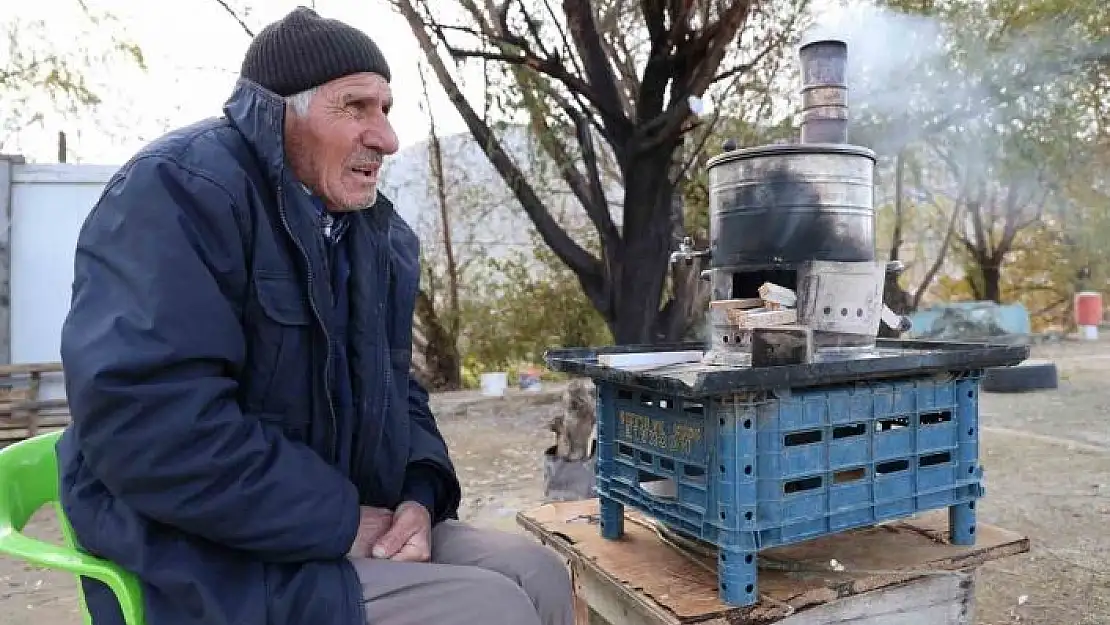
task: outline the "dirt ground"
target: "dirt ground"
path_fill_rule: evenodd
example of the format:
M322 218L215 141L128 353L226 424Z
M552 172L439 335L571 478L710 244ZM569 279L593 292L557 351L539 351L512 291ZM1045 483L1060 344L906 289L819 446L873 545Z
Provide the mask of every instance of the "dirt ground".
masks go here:
M1035 347L1034 357L1055 359L1061 371L1060 390L1016 395L982 394L982 436L987 493L980 509L980 519L1030 536L1032 553L987 565L979 574L977 619L980 625L1025 624L1050 625L1110 625L1110 378L1110 340L1093 343L1061 343ZM515 531L515 512L541 502L542 493L542 451L553 440L543 426L559 409L557 392L517 394L502 400L483 399L472 393L440 395L433 398L437 414L458 466L464 489L463 516L478 524ZM0 625L76 625L80 622L72 578L0 558ZM33 535L57 541L58 533L52 518L47 513L35 518L28 530Z

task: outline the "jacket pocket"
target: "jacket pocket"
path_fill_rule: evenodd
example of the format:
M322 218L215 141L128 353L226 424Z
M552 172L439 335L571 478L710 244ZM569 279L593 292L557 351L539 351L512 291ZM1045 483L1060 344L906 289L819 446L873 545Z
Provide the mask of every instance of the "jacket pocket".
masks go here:
M252 404L266 413L286 414L288 427L292 431L303 430L309 416L311 356L311 315L303 287L296 277L287 273L259 271L254 274L254 287L257 305L261 313L255 319L253 328L248 332L252 342L249 358L253 360L248 368L251 373Z
M253 415L261 423L263 430L278 434L287 439L299 442L307 442L308 421L289 413L257 413Z
M255 289L260 306L266 315L277 324L285 326L306 326L310 324L309 306L302 286L294 276L283 273L258 271L255 275Z

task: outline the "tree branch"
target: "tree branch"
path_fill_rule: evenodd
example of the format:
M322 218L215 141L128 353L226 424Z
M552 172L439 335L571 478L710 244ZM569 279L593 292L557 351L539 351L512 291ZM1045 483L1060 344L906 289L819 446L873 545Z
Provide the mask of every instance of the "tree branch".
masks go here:
M557 58L544 58L537 55L526 40L507 32L507 23L503 23L496 34L491 29L480 32L461 26L444 26L430 18L426 21L417 14L416 18L422 28L430 28L437 33L438 39L450 55L456 59L473 58L496 61L527 68L546 75L564 84L568 89L585 97L614 129L618 130L628 123L618 99L609 100L598 96L593 86L567 70L563 61ZM443 34L444 30L457 30L482 39L499 51L491 51L467 49L451 44Z
M251 28L246 23L240 15L224 0L214 0L217 4L221 6L224 11L237 22L242 29L247 35L247 36L252 38L256 35Z
M687 45L680 48L675 56L684 59L698 59L698 65L687 69L684 79L671 85L671 97L665 113L654 118L644 126L639 134L642 142L637 148L643 151L649 151L680 136L690 112L686 99L690 95L701 97L713 82L721 62L733 43L736 33L746 20L751 7L750 0L734 2L717 22L703 29L703 34ZM765 57L775 47L769 44L757 56L753 64Z
M563 10L567 20L571 38L584 65L585 73L592 88L597 97L599 108L606 112L607 125L620 144L629 136L631 120L622 115L618 116L614 113L625 110L619 94L616 78L600 43L602 38L598 31L591 0L563 0Z
M584 115L569 102L552 91L549 86L541 84L538 89L546 92L563 110L571 118L576 130L576 137L581 147L583 160L586 167L586 177L579 171L567 148L547 122L547 109L530 89L524 89L524 95L534 129L541 144L558 166L565 181L580 203L598 231L604 251L609 254L615 253L620 241L620 236L609 212L601 179L596 151L594 147L589 124Z
M913 310L917 310L923 297L943 266L952 240L956 233L961 204L959 201L953 205L944 236L936 257L913 295L912 304Z
M899 260L903 238L902 234L905 196L904 190L905 162L905 152L901 151L896 154L895 163L895 177L894 220L889 255L889 260L894 261Z
M603 297L603 275L599 261L580 246L560 227L526 179L523 173L507 154L500 142L471 106L448 71L413 4L410 0L391 0L405 18L439 81L469 129L533 222L543 240L569 268L577 274L582 285L592 300Z
M590 131L591 122L585 114L556 92L542 73L525 74L518 66L513 66L533 128L542 146L559 168L564 180L576 197L595 226L601 239L603 253L612 254L620 241L620 237L609 212ZM581 145L588 178L579 172L567 148L547 121L549 110L540 97L540 93L552 98L571 120L575 127L578 141ZM505 34L502 29L507 28L504 10L501 14L501 24L496 27L484 18L473 0L461 0L479 23L483 34L495 39Z

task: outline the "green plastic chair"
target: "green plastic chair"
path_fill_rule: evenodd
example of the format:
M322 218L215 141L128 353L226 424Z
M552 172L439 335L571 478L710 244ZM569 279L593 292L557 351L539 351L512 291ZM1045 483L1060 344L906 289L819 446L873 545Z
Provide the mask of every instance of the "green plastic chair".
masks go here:
M52 432L21 441L0 450L0 555L11 557L36 565L99 580L111 589L119 602L126 625L145 625L141 587L137 578L114 564L82 552L76 545L75 537L58 500L58 468L55 447L62 432ZM30 517L48 503L53 502L65 542L65 547L30 538L22 533ZM92 625L82 589L78 584L78 597L85 625Z

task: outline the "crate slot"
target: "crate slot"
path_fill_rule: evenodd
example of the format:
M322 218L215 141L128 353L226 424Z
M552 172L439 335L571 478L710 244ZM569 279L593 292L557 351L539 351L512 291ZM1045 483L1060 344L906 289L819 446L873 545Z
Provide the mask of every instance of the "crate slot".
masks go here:
M950 452L941 452L920 457L919 466L924 467L934 466L949 463L952 461L952 456Z
M673 460L669 458L659 458L659 467L663 470L674 473L675 469L675 464Z
M867 476L867 469L861 466L860 468L838 471L833 474L833 484L844 484L864 480Z
M823 434L820 430L813 430L811 431L790 433L784 436L784 446L789 447L814 444L822 442Z
M832 436L834 440L837 439L848 438L858 436L862 436L867 434L867 423L857 423L855 424L834 427Z
M634 457L636 452L635 452L634 448L626 444L618 443L617 446L617 453L622 456L630 458Z
M885 432L910 427L910 421L909 417L897 417L897 418L879 419L876 424L876 431Z
M823 480L821 476L810 477L786 482L783 486L783 490L784 494L790 494L814 490L821 488L823 484Z
M878 475L883 475L901 472L910 469L910 464L908 460L902 459L903 460L898 460L881 463L875 466L875 473Z
M703 417L705 414L705 405L702 403L686 401L688 402L683 402L683 411L690 416Z
M942 412L927 413L921 414L919 419L922 426L936 425L951 422L953 417L952 411L940 411Z
M704 481L706 476L706 471L704 468L694 465L684 464L682 472L683 477L697 481Z

